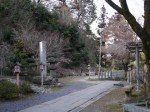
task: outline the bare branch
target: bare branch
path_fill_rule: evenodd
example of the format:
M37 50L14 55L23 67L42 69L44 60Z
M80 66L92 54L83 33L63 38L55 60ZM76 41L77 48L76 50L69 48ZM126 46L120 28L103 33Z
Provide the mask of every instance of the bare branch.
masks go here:
M120 3L122 8L121 8L115 4L112 0L105 0L109 5L121 14L123 15L130 25L136 34L143 40L145 40L145 36L143 35L147 34L148 37L149 35L148 34L141 26L136 20L135 18L131 13L128 8L128 6L126 2L126 0L120 0Z
M104 0L114 9L115 9L118 13L123 14L123 13L122 9L111 0Z
M143 35L143 31L144 31L140 24L137 22L135 18L131 13L128 8L128 6L126 2L126 0L120 0L120 3L122 7L123 13L123 15L128 22L132 28L141 39L145 37L141 36Z

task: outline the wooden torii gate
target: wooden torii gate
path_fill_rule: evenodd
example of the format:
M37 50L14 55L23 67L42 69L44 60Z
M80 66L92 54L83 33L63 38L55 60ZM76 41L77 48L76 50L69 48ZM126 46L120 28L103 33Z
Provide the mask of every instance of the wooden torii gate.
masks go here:
M136 75L137 79L136 77L137 81L137 90L139 90L139 52L142 52L142 42L128 42L126 45L126 46L129 50L131 53L135 53L136 55Z

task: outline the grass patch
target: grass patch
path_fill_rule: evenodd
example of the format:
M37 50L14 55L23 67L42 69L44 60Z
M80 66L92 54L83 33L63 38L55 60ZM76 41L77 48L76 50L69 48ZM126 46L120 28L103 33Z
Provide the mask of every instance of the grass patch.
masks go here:
M19 89L16 84L12 83L9 81L5 80L1 80L0 83L0 98L3 99L9 100L10 99L18 98L19 96Z
M31 87L29 83L25 81L21 84L21 85L19 89L21 94L25 94L24 95L33 93L34 92Z
M23 95L27 95L33 93L34 92L31 87L29 83L27 82L23 82L20 86L19 88L16 84L15 84L7 80L0 80L0 99L7 100L9 100L18 98Z

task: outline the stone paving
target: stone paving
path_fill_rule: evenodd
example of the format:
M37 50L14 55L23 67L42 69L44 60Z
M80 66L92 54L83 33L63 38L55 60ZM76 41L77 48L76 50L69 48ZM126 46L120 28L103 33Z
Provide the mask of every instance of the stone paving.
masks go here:
M41 104L34 106L31 107L20 111L18 112L79 112L83 107L84 109L84 104L86 104L86 103L91 101L94 97L101 98L96 96L101 96L111 89L112 89L113 85L113 84L118 83L120 82L112 81L103 81L102 83L95 85L79 91L74 92L69 94L55 99L50 101L45 102Z

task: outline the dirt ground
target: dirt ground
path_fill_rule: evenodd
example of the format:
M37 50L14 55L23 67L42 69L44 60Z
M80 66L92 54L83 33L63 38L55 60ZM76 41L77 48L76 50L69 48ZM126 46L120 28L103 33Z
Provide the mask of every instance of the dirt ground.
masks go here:
M122 104L126 101L126 97L124 92L123 91L122 87L118 87L112 91L98 100L92 104L88 106L81 111L79 112L123 112Z
M88 77L80 76L71 76L67 77L59 78L59 82L64 83L62 84L66 84L78 81L83 80L84 80Z

